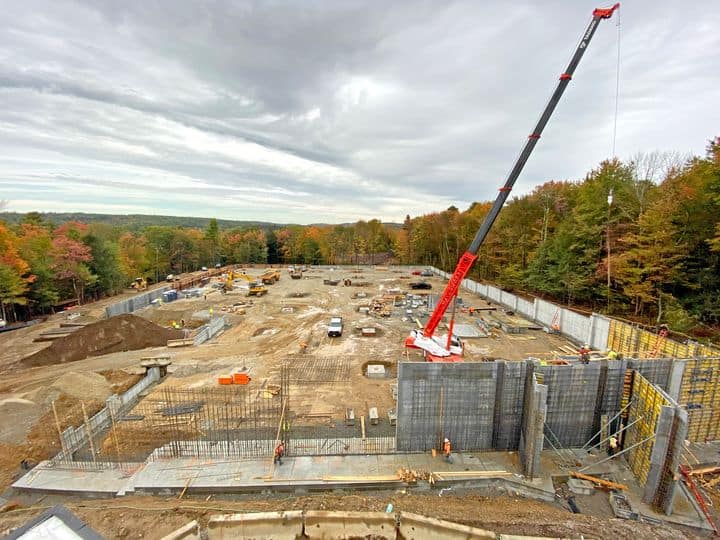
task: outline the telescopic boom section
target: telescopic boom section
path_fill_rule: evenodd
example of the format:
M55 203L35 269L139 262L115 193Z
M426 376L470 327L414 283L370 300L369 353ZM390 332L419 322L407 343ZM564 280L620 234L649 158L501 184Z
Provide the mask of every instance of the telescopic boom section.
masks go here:
M533 151L544 129L569 83L601 20L611 18L615 10L621 5L618 3L610 8L603 9L599 8L593 11L593 17L565 71L560 75L558 84L536 125L508 176L504 186L499 189L499 193L492 207L474 238L469 248L461 257L456 268L423 331L424 336L431 338L452 300L457 294L461 283L477 258L477 254L522 170Z

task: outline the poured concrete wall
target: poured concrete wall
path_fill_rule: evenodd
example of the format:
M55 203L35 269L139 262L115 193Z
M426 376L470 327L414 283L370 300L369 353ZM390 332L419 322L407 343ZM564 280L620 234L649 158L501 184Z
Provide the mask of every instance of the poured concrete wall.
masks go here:
M577 342L590 344L595 350L603 350L607 347L610 328L610 320L598 314L584 315L569 309L538 298L528 300L491 285L479 283L469 279L465 279L461 282L461 287L480 296L504 306L508 309L518 312L530 320L543 325L548 328L558 329L561 333L571 338ZM432 267L433 272L437 275L448 279L451 274Z
M168 285L134 296L131 298L118 302L106 307L105 312L107 318L123 314L128 314L148 306L154 300L162 297L163 293L171 289L172 287Z

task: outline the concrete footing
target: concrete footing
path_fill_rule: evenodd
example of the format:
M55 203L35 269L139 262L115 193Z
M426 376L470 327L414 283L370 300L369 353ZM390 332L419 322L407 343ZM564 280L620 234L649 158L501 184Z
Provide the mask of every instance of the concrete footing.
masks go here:
M188 524L165 536L160 540L200 540L201 537L200 532L200 524L194 520Z
M441 538L449 540L454 540L497 539L497 534L493 532L464 525L445 521L410 513L403 513L400 516L398 531L399 537L408 540L423 540L433 538Z
M396 538L396 518L394 514L378 512L341 512L319 511L306 511L305 516L305 536L310 539L331 539L372 538Z
M233 539L244 538L276 540L294 540L302 535L303 529L303 511L290 511L288 512L275 512L225 515L212 517L208 520L207 535L208 540Z
M220 539L247 540L293 540L297 538L320 539L337 539L368 538L394 540L422 540L436 538L463 540L489 539L500 540L540 540L545 537L531 537L499 534L491 531L410 513L357 512L329 511L290 511L210 516L206 529L194 521L166 536L162 540L179 540L201 538L212 540Z

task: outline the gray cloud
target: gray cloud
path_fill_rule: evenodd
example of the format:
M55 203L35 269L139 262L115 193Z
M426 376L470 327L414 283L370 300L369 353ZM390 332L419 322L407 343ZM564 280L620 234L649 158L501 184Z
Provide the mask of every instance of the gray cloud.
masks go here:
M170 213L297 222L338 221L376 217L391 220L493 197L553 88L595 5L584 2L402 2L386 4L345 0L337 2L101 2L41 1L7 4L0 31L0 198L10 200L10 209L110 209ZM624 5L621 12L622 64L618 151L621 158L656 149L700 153L720 122L716 23L720 14L718 2L700 1L679 9L647 0ZM618 20L604 22L517 187L519 193L549 179L578 179L611 153Z

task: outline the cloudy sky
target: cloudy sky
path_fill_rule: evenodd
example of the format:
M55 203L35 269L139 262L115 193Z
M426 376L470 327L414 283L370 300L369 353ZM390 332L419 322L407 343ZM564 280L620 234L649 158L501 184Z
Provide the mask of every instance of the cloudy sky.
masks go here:
M70 211L162 214L305 223L379 218L388 221L494 198L597 5L586 0L444 1L359 2L339 0L282 2L105 0L83 2L6 0L0 22L0 197L11 211ZM627 0L620 14L621 69L617 153L621 158L652 150L702 153L708 139L720 134L720 3L716 0L673 1ZM519 194L548 179L578 179L612 153L618 30L617 19L603 21L569 88L515 189Z

